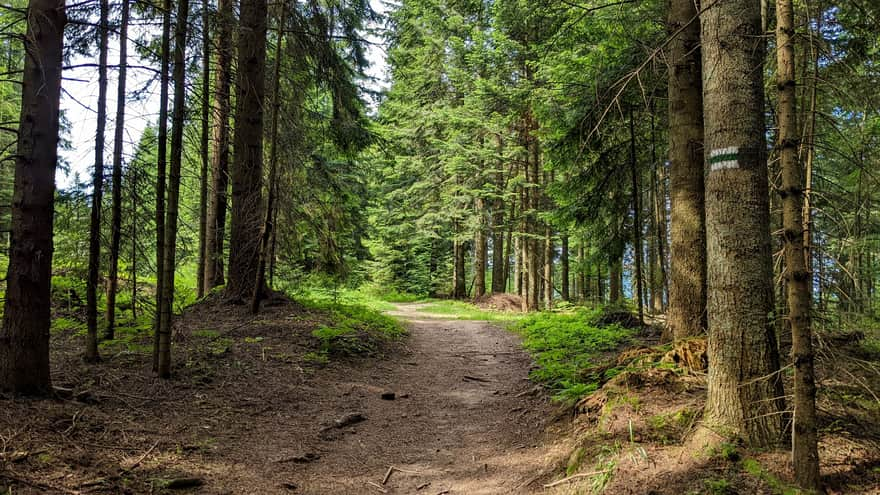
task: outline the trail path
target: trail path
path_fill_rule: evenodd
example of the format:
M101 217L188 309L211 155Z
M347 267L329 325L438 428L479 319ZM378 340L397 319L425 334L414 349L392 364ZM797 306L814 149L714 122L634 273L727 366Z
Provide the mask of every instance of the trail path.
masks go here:
M486 322L442 319L420 312L420 304L401 304L391 314L406 321L410 330L407 352L393 360L380 360L333 384L329 390L316 390L312 406L340 417L353 412L361 413L368 419L345 428L333 428L319 435L323 441L302 447L321 457L313 462L287 464L289 477L297 484L297 493L320 494L366 494L371 493L408 494L489 494L532 493L545 467L544 459L550 449L542 441L552 410L545 395L527 379L531 360L522 350L516 336ZM382 391L395 392L396 400L382 400ZM383 480L390 466L397 468L383 486Z

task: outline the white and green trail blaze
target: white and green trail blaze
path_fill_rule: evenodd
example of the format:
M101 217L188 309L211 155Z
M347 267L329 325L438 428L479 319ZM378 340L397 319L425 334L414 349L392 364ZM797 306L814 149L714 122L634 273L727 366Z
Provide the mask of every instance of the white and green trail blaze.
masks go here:
M712 150L710 153L709 161L711 172L724 169L734 169L739 168L739 164L738 160L739 154L739 147L728 147Z

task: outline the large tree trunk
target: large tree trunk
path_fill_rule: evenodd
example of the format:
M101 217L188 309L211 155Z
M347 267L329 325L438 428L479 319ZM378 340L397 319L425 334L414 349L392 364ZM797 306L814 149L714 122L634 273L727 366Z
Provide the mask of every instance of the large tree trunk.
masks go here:
M120 57L117 92L117 103L112 171L111 242L109 256L109 265L106 304L106 325L104 335L104 339L114 339L116 321L115 303L118 286L118 265L120 254L122 210L122 159L125 118L127 59L127 37L129 18L129 0L123 0L120 31Z
M492 243L493 249L492 272L492 282L491 289L492 293L505 293L507 259L505 255L505 216L505 202L503 198L505 190L503 151L503 140L500 134L496 136L497 167L494 176L495 181L494 188L495 197L492 202Z
M267 15L267 0L242 0L241 5L237 73L234 154L232 173L232 197L233 203L231 225L229 266L227 293L232 299L245 300L253 293L259 262L260 235L263 218L262 190L263 168L263 129Z
M465 244L456 238L453 242L453 286L451 296L454 299L461 299L466 297L465 261ZM456 232L459 230L456 226Z
M93 363L99 361L97 330L97 293L100 273L101 213L103 199L105 132L106 125L107 95L108 24L109 8L108 0L100 0L100 7L98 82L97 123L95 139L95 165L93 179L93 190L90 221L89 252L89 259L87 280L86 305L87 334L86 341L85 358L87 362Z
M171 4L170 0L163 0L163 27L161 43L161 52L159 120L157 152L156 206L155 211L156 233L156 312L154 321L153 372L159 372L161 328L161 317L160 313L164 285L165 229L165 210L167 155L167 137L170 55Z
M474 286L474 297L478 298L486 295L486 283L485 283L488 252L486 229L486 212L484 211L485 201L481 198L475 198L475 212L478 216L478 225L474 235L475 248L474 265L474 275L475 279Z
M781 378L775 337L769 317L773 309L773 295L769 221L769 198L764 125L763 74L764 44L762 32L759 0L729 0L714 5L701 14L702 52L705 116L704 122L707 164L706 195L708 347L709 367L707 404L704 421L714 431L741 439L749 446L771 446L780 442L783 430Z
M284 29L286 22L286 2L282 1L280 7L280 14L278 20L277 36L273 75L272 98L272 113L270 131L270 167L268 181L268 194L266 215L261 236L260 257L255 286L251 300L251 312L257 315L262 297L262 288L265 284L265 273L267 261L270 254L270 244L274 231L274 218L277 189L277 167L278 163L277 150L279 116L280 108L280 77L283 42L284 38Z
M162 288L160 312L159 353L158 374L160 378L169 378L171 370L171 343L177 232L179 209L179 199L181 166L183 150L183 132L186 100L185 55L189 0L178 0L175 33L173 77L174 83L174 102L172 118L171 152L169 176L166 229L164 247L166 251L162 268L164 284Z
M669 15L669 30L678 31L669 47L669 143L671 209L670 283L669 281L668 326L665 340L680 339L702 334L706 327L706 246L703 156L703 107L701 74L700 25L697 17L699 5L692 0L671 0Z
M199 233L197 279L197 295L201 298L208 289L205 283L207 219L209 153L210 73L210 5L208 0L202 0L202 84L200 152L201 163L200 172L199 205Z
M217 59L215 75L212 153L212 186L206 221L205 273L204 279L207 290L224 284L223 251L225 236L227 201L227 192L229 184L229 153L230 143L229 128L232 51L232 32L234 23L233 14L233 0L219 0L216 39L220 41L217 44Z
M539 175L540 165L540 149L537 137L529 133L531 158L529 162L531 183L530 192L529 219L529 232L530 236L527 241L528 247L528 279L529 283L528 298L528 311L537 311L539 307L541 285L539 243L538 237L539 227L537 212L540 206L540 179ZM534 128L530 125L529 130ZM532 123L531 116L529 122Z
M804 184L798 153L798 133L796 95L793 6L791 0L776 0L777 20L776 43L777 47L778 129L782 186L780 193L782 204L783 235L788 308L788 321L791 327L794 370L794 408L792 461L797 485L814 492L820 490L819 461L817 446L817 424L815 404L815 383L810 315L811 297L811 275L805 252L803 213L804 209Z
M28 5L27 32L23 39L26 53L22 79L20 125L18 132L12 212L12 229L6 283L5 303L0 341L0 390L21 394L47 394L51 388L49 361L50 305L55 178L59 129L59 112L64 28L66 23L65 4L63 0L30 0Z

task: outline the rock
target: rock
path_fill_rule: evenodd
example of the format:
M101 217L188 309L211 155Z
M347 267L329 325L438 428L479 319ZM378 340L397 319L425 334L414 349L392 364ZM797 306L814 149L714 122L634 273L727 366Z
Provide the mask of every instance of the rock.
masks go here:
M333 427L338 428L344 428L344 427L359 423L367 419L365 415L359 412L347 414L334 421Z
M199 478L176 478L168 481L164 486L164 488L169 489L183 489L199 487L203 485L204 481Z
M310 452L306 452L306 453L294 455L294 456L280 458L274 462L279 463L284 463L291 462L299 464L304 464L312 462L320 459L320 455Z
M287 490L291 491L295 491L298 487L295 483L291 482L283 482L282 484L281 482L281 487Z
M381 399L384 400L392 401L396 399L396 395L395 392L391 391L385 391L381 393Z

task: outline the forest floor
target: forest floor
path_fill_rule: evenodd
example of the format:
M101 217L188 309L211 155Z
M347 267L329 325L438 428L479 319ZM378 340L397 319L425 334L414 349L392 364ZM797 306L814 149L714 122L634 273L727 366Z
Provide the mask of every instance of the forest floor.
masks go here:
M167 382L153 378L148 362L148 340L140 342L140 352L105 350L103 363L89 367L80 361L81 336L53 336L53 382L72 391L66 400L4 400L0 412L0 493L164 493L179 485L196 484L195 493L218 494L479 494L530 493L568 450L545 440L564 436L547 433L556 411L543 390L527 380L532 361L520 346L518 336L485 322L449 320L418 312L418 304L401 304L393 314L407 322L408 337L383 346L371 357L331 357L327 363L314 359L315 342L311 334L324 317L289 302L268 307L255 320L243 307L208 302L191 307L176 323L175 377Z
M499 326L514 314L490 314L495 322L457 318L485 314L459 302L406 303L384 308L407 325L408 334L403 339L390 319L356 308L344 314L279 298L270 302L257 317L218 298L191 306L175 321L174 374L172 381L157 380L149 368L150 340L146 328L130 329L102 347L104 361L94 366L82 363L82 329L57 328L52 339L53 382L63 395L54 399L8 399L0 401L0 494L157 494L161 493L339 495L355 494L428 495L535 494L792 494L791 468L784 450L756 451L721 442L708 449L689 440L700 419L705 398L705 375L665 361L671 346L656 346L655 330L644 328L618 347L593 356L578 372L585 381L603 375L599 389L573 406L551 401L546 390L528 379L540 358L525 353L520 336ZM822 472L829 494L880 494L880 368L880 339L864 346L864 334L819 335L818 369ZM344 337L328 347L340 320L355 325L370 319L391 338ZM565 312L537 315L538 322L564 326ZM697 368L706 343L686 342ZM570 351L578 343L565 341L561 348Z

